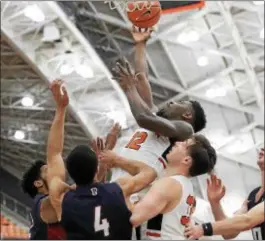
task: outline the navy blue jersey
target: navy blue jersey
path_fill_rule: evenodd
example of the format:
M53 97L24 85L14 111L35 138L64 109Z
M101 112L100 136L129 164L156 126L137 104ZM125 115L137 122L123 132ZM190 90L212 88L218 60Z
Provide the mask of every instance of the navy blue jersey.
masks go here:
M265 193L264 192L260 199L256 202L256 194L259 192L260 188L259 186L258 188L254 189L250 194L248 198L248 210L252 209L254 207L260 203L264 201L265 197ZM252 229L253 239L256 240L265 240L265 223L263 222Z
M67 239L74 240L110 240L114 239L125 240L130 240L132 235L132 226L129 220L131 215L131 213L127 207L121 188L115 183L106 184L97 183L85 186L78 186L76 190L72 190L66 193L63 199L62 206L62 214L61 223L65 230L67 235Z
M37 195L36 195L33 201L34 203L31 212L32 224L30 228L30 239L33 240L64 240L66 236L64 231L62 227L58 223L48 224L43 221L40 215L41 202L45 197L46 199L47 195L39 194Z

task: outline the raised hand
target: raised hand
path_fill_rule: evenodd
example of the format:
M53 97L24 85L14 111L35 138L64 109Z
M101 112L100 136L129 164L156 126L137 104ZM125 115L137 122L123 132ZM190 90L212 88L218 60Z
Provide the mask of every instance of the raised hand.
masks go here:
M215 176L217 175L211 175L210 179L207 179L207 191L208 199L210 203L216 203L220 202L220 200L224 197L225 193L225 187L222 183L221 179L219 179Z
M151 36L152 31L153 33L153 28L149 29L148 28L146 29L138 29L134 26L133 25L132 31L132 35L135 42L136 43L146 42Z
M69 103L69 99L68 94L65 87L63 85L63 81L61 80L56 80L54 81L53 81L49 88L50 88L51 91L57 107L63 108L67 107Z
M93 150L96 154L97 158L98 157L100 153L104 150L105 150L105 145L103 139L99 137L96 137L98 138L92 140L91 145L91 146Z
M134 73L130 64L126 61L123 60L116 63L116 67L112 69L113 79L117 81L118 82L120 86L125 92L131 88L135 87L137 83L137 77Z
M102 152L101 152L99 156L100 163L109 167L113 167L115 165L115 161L118 157L118 156L115 152L107 150Z
M121 126L117 123L115 123L110 130L106 138L105 145L107 150L111 150L115 147L116 143L121 131Z
M196 225L190 224L185 228L184 233L184 234L186 238L187 236L188 240L195 240L201 238L204 234L204 233L203 229L201 225Z

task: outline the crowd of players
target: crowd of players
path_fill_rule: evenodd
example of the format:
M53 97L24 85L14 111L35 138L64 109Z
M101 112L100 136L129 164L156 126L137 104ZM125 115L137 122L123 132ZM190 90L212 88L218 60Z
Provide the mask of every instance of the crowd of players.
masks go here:
M118 62L113 70L113 77L120 85L127 97L133 115L139 127L118 154L113 151L120 131L119 125L115 124L104 140L98 137L90 146L86 145L75 146L64 162L62 155L64 144L64 126L66 111L69 101L67 91L61 80L54 81L50 87L56 106L56 113L49 134L47 146L47 162L37 161L30 167L24 175L22 183L22 189L34 199L31 215L32 219L32 225L30 229L30 238L35 240L58 239L92 240L113 239L123 240L138 239L166 239L171 240L198 239L204 236L221 235L226 239L235 238L241 231L252 229L254 239L260 240L264 239L264 148L260 153L258 162L262 175L262 186L252 191L239 211L231 218L227 218L224 213L220 202L225 194L225 189L221 181L213 173L217 158L215 151L206 137L197 133L206 127L206 116L200 103L193 101L170 102L157 112L153 103L151 87L148 81L146 56L145 55L146 42L150 37L151 31L138 31L134 29L132 33L135 43L135 72L128 62L122 60ZM195 177L206 173L210 174L207 191L213 214L217 222L213 223L196 224L193 220L192 215L196 206L196 202L190 177ZM67 179L67 172L75 184L69 186ZM111 170L112 175L110 181L106 182L106 174Z

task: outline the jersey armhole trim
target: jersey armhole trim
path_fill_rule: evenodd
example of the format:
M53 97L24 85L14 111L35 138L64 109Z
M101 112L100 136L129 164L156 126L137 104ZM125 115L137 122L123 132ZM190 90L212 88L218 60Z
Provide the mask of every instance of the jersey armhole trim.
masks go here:
M174 208L178 207L176 206L183 202L184 192L183 186L181 182L178 180L176 180L174 176L169 177L174 180L176 183L180 184L181 188L181 196L178 203Z

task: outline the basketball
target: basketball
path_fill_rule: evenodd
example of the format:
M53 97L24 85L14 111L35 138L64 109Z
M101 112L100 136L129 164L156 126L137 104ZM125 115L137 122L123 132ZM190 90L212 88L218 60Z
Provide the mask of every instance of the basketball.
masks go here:
M141 28L150 28L157 24L160 18L161 14L161 6L159 1L138 1L134 2L129 2L127 6L127 12L129 20L132 22L134 26Z

